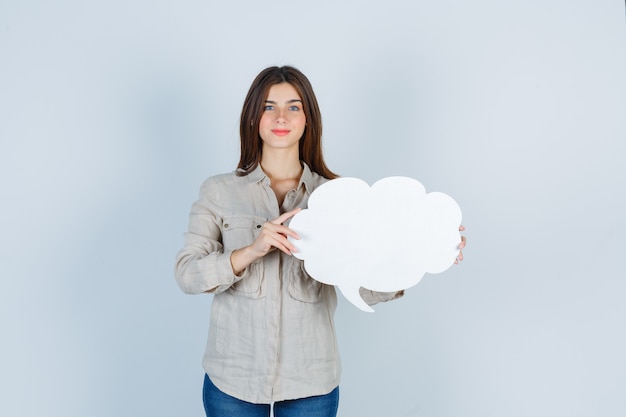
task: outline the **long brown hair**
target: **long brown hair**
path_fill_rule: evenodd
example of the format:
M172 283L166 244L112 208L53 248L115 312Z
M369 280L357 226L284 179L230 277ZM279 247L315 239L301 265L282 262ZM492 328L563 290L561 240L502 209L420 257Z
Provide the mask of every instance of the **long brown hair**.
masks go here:
M306 126L302 137L299 143L299 156L310 168L314 172L330 180L338 177L324 163L321 143L322 131L321 113L312 87L306 76L296 68L290 66L274 67L267 68L260 72L251 85L243 105L240 121L240 132L241 154L237 172L239 176L244 176L255 170L261 160L262 148L262 140L259 134L259 124L267 97L271 86L285 82L290 83L301 97L306 118Z

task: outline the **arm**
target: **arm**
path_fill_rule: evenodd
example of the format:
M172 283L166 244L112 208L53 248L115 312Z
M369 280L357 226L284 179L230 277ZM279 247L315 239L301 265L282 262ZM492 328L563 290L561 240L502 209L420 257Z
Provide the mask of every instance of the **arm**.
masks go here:
M193 204L190 215L188 231L185 235L185 243L183 249L177 254L175 266L175 276L178 284L184 293L193 294L205 292L223 292L239 279L244 278L234 274L230 263L231 251L224 252L220 227L221 221L220 210L211 195L218 195L217 190L211 190L211 184L208 180L202 186L199 200Z
M361 298L370 306L374 305L378 303L390 301L395 300L400 298L404 295L405 291L404 290L393 292L381 292L369 290L365 288L361 287L359 291Z
M287 239L288 235L298 239L297 234L281 224L297 213L299 209L286 213L274 220L264 224L261 232L253 243L235 250L224 249L220 227L222 222L220 207L216 203L219 199L219 190L212 190L208 180L201 189L200 198L192 207L189 223L189 230L185 235L185 244L182 250L177 255L175 270L176 279L183 292L190 294L196 294L205 292L218 293L225 291L238 281L247 277L250 273L248 266L271 251L277 248L290 255L295 248Z

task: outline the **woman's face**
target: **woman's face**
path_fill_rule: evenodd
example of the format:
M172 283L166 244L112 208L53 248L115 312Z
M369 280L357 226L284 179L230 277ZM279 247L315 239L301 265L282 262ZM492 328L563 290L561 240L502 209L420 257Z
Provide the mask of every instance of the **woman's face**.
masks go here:
M300 139L303 135L306 123L306 117L304 113L302 101L295 88L287 82L273 85L269 90L268 96L264 104L264 110L261 117L259 125L259 132L260 136L263 141L263 149L271 148L282 149L298 148Z

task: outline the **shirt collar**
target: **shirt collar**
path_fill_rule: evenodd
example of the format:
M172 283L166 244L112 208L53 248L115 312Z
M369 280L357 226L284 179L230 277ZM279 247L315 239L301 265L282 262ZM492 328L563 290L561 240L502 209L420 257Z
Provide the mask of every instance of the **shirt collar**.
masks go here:
M305 162L301 161L303 169L299 182L298 189L303 185L304 185L307 192L310 193L314 188L313 180L313 176L312 172L308 166ZM263 182L269 185L270 181L269 179L262 169L260 164L257 164L257 167L249 174L247 176L250 182Z
M299 188L304 184L306 191L306 192L310 194L314 188L313 180L313 176L312 172L308 166L305 162L301 161L303 167L303 171L300 179Z
M260 182L264 180L265 179L269 183L269 179L263 171L260 164L258 162L257 165L255 169L246 176L249 181L252 182Z

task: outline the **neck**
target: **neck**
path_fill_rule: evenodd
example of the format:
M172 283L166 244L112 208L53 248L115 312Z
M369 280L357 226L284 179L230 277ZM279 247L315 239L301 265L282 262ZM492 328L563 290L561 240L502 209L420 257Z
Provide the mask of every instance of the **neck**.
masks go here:
M289 179L300 178L302 170L297 151L295 154L293 152L286 154L279 151L280 155L275 152L264 152L261 158L261 166L266 175L267 175L272 179L282 180Z

